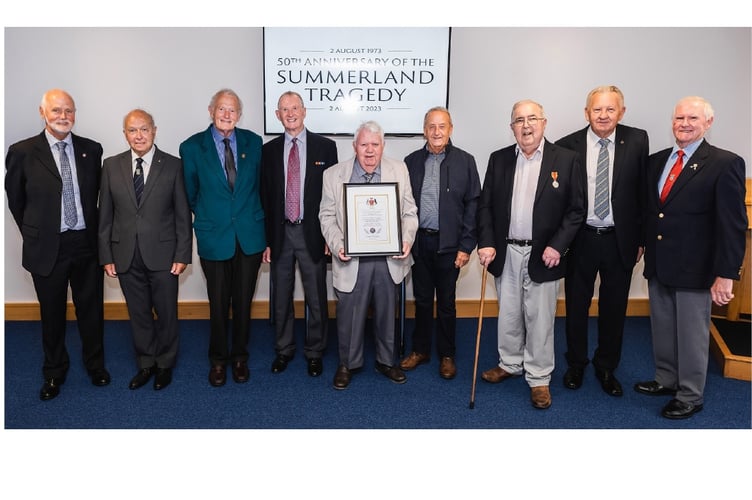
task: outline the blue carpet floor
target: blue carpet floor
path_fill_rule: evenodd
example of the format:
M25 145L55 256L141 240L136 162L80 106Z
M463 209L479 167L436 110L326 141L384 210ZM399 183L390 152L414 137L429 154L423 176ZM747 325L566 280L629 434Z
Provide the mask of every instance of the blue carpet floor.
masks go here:
M68 345L72 365L59 397L44 403L37 398L42 381L39 324L35 322L5 322L4 423L0 446L5 464L0 473L3 491L25 488L29 495L12 498L131 498L154 492L168 498L202 498L231 493L258 498L308 498L404 496L441 499L524 495L532 499L573 494L580 498L632 499L676 494L676 484L694 483L690 497L737 495L745 488L738 482L750 471L751 383L723 378L717 363L710 359L704 410L686 421L668 421L658 414L668 398L643 396L631 390L634 383L654 376L648 318L628 318L622 360L617 374L626 392L621 399L603 394L590 368L580 391L565 390L561 381L565 368L563 319L557 319L555 330L556 366L551 387L554 405L546 412L530 406L528 386L521 377L490 386L478 377L474 409L469 409L477 320L461 319L458 323L457 377L449 382L438 377L438 359L409 373L407 384L397 386L373 371L373 343L366 345L366 365L344 392L332 389L332 378L337 364L336 335L331 335L322 377L309 378L301 351L282 374L272 375L273 333L268 320L253 320L250 350L251 381L212 389L207 382L207 321L182 321L180 354L172 385L158 393L148 385L133 392L126 386L136 370L127 321L107 321L105 335L107 363L113 384L102 388L92 386L82 365L76 323L69 323ZM478 373L497 363L495 319L486 319L483 328ZM409 351L412 321L407 321ZM100 479L98 484L87 483L92 475ZM638 479L644 474L652 479L646 483Z

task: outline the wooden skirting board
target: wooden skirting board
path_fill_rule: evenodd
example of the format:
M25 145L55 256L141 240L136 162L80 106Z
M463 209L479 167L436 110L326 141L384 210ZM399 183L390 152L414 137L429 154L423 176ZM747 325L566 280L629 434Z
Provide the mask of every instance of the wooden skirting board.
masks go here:
M5 303L5 320L40 320L39 308L36 302L29 303ZM208 301L185 301L178 304L178 313L179 319L209 319ZM104 315L106 320L124 320L129 319L125 302L105 302L104 307ZM478 316L479 308L479 300L458 300L456 305L458 318L473 318ZM627 316L649 316L648 298L638 298L629 300ZM269 317L269 301L253 301L251 309L251 317L255 319L264 319ZM485 300L484 309L484 317L497 317L498 307L497 300ZM304 318L304 301L295 301L295 308L296 318ZM411 299L405 303L405 315L409 318L414 317L414 303ZM565 316L565 304L563 299L559 299L557 305L557 316L561 317ZM336 317L336 301L329 301L329 314L331 318ZM75 319L73 304L68 303L67 317L70 321ZM594 299L590 312L591 317L597 315L597 299Z

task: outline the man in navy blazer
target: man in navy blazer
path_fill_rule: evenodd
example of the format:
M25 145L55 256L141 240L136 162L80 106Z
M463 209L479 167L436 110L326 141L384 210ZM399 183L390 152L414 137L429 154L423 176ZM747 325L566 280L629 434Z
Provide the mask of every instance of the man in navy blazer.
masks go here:
M699 96L682 98L675 106L672 127L676 145L650 156L647 177L646 243L644 276L648 279L655 375L653 380L636 383L635 390L646 395L673 395L672 399L662 408L661 416L672 419L689 418L703 408L709 348L709 327L712 302L719 306L727 305L733 297L733 280L739 280L745 248L745 235L748 225L745 206L745 164L743 159L734 153L711 146L704 137L714 121L714 112L709 102Z
M126 115L123 122L123 133L131 149L104 160L100 196L99 241L99 259L108 277L117 278L126 300L132 331L138 371L129 384L131 390L145 385L154 374L154 390L161 390L171 383L179 342L177 306L178 296L178 278L192 258L191 215L185 192L182 164L179 159L160 150L154 144L157 129L152 115L142 109L134 109Z
M285 130L283 134L265 144L262 150L262 202L266 216L266 232L268 247L264 252L263 261L270 264L273 299L272 317L274 321L276 356L270 368L274 374L285 370L296 350L294 329L295 315L293 297L295 282L295 262L299 266L308 313L304 350L310 376L319 376L323 371L322 356L327 344L328 322L326 275L328 249L323 238L318 215L322 192L323 170L338 162L336 142L306 129L304 122L306 111L301 95L290 90L280 96L276 113ZM290 175L289 162L294 161L296 171Z
M481 374L484 381L498 383L514 376L524 374L531 391L531 401L534 408L545 409L551 406L550 380L554 367L553 333L559 281L565 273L569 248L584 218L585 208L578 154L544 140L546 120L543 107L534 101L526 100L513 105L511 125L517 143L492 153L489 160L478 209L478 253L480 262L494 277L499 302L498 331L499 364Z
M58 395L69 368L69 356L65 346L67 291L70 283L83 350L83 361L94 385L101 386L109 384L110 376L104 366L103 327L103 272L97 261L97 207L103 150L100 143L72 134L76 110L73 98L64 90L55 89L45 92L38 111L45 123L45 130L38 135L12 145L7 152L5 186L10 210L23 238L22 265L32 276L40 307L44 355L43 374L45 381L40 393L41 400L50 400ZM69 185L72 196L68 198L62 195Z
M189 204L194 214L193 224L201 264L206 280L210 311L209 383L216 388L226 383L226 365L231 363L233 380L237 383L247 382L249 378L247 346L250 332L250 308L263 253L266 246L263 211L260 194L261 137L253 132L235 127L242 114L242 103L236 93L229 89L221 89L212 97L208 109L213 123L205 130L190 137L181 144L179 149L184 169L186 190ZM229 312L232 308L232 333L229 341Z
M598 303L598 342L592 360L596 376L603 390L609 395L618 397L623 395L623 388L614 373L620 361L625 318L633 269L643 254L642 215L645 195L644 178L649 150L648 134L643 130L619 124L625 112L624 96L617 86L600 86L590 91L586 99L585 116L590 125L561 139L555 143L578 153L582 165L581 180L587 203L587 216L572 245L565 281L566 305L567 370L564 376L564 387L575 389L581 388L585 368L588 363L588 332L589 310L592 300L596 275L600 276Z

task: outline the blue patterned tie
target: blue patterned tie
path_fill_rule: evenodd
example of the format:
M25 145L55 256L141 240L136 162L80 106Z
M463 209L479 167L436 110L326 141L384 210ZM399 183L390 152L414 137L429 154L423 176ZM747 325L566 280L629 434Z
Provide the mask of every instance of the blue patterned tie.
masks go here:
M141 198L144 188L143 163L143 158L136 158L136 167L133 180L135 194L138 206L140 204Z
M55 144L59 152L60 160L61 173L63 184L63 197L64 221L69 228L74 228L78 222L75 200L75 194L71 167L69 159L65 150L67 143L62 141Z
M609 166L608 139L600 139L599 142L601 148L598 155L597 164L595 190L594 212L602 221L609 215L609 175L608 170Z

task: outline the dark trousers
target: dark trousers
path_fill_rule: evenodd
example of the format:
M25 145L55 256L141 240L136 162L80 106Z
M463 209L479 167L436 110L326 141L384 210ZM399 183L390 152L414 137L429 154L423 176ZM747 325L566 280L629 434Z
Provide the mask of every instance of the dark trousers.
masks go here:
M326 259L322 258L319 262L313 262L305 242L302 224L284 224L285 236L282 247L271 263L271 273L274 308L273 312L276 338L275 349L278 354L293 356L296 350L294 328L295 321L293 300L296 274L295 265L297 261L300 271L306 304L309 312L304 348L306 359L321 358L327 342L328 321L326 277Z
M65 346L67 294L70 285L82 347L82 358L88 372L104 368L103 325L103 272L97 261L97 251L89 244L85 231L66 231L60 235L60 245L56 262L52 272L47 276L31 274L40 306L44 355L43 374L45 378L65 378L70 365L68 353Z
M236 251L231 259L220 261L209 260L201 258L200 262L206 278L210 312L210 336L208 356L213 365L239 361L247 361L248 357L247 345L250 333L250 312L252 299L262 258L262 253L245 255L236 241ZM228 343L228 336L230 329L229 310L232 309L232 330L231 339Z
M566 328L567 347L566 358L569 366L575 368L584 368L588 363L588 314L594 290L596 275L600 275L600 282L598 304L598 344L592 359L594 367L601 371L614 371L620 362L625 317L633 268L625 269L619 255L615 230L601 235L581 228L572 246L565 280Z
M160 368L170 368L174 367L178 349L179 334L177 310L178 290L178 276L171 274L169 270L150 271L143 262L137 243L135 250L133 260L127 272L118 274L120 285L126 300L133 337L133 342L139 369L148 368L156 365ZM157 319L153 318L156 311Z
M413 336L413 351L430 355L433 329L434 307L434 294L436 298L436 311L437 323L436 334L437 352L440 357L454 357L456 350L455 338L456 330L456 287L459 271L455 266L456 252L438 254L439 235L418 231L417 252L413 255L412 280L416 311L415 316L415 330Z

